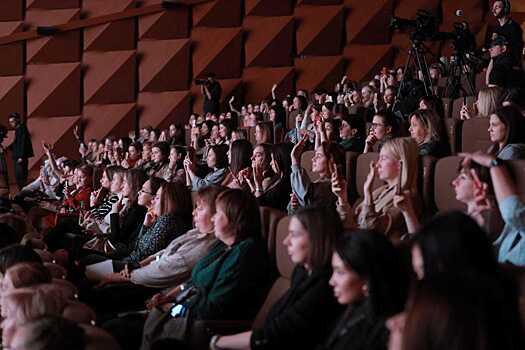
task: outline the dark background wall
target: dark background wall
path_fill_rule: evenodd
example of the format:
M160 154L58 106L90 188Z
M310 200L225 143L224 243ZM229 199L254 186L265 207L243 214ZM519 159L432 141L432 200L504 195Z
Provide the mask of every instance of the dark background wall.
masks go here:
M192 110L201 111L202 98L192 79L214 71L222 82L224 105L233 94L240 101L255 102L270 95L271 85L278 83L277 96L299 88L310 90L320 87L330 88L345 74L355 80L370 78L384 65L401 65L404 61L408 44L406 33L393 33L388 27L392 13L404 18L414 18L417 9L423 8L442 14L444 19L441 30L451 30L455 11L462 8L480 44L493 20L488 12L489 1L473 0L215 0L192 6L175 6L172 10L124 19L64 32L54 36L15 41L0 46L0 123L7 124L7 115L15 110L27 117L36 153L30 164L35 170L42 158L41 140L53 143L59 154L75 156L78 149L71 132L76 124L81 124L86 138L102 138L108 135L125 135L138 124L165 127L172 122L184 122ZM109 15L127 12L160 4L160 0L1 0L0 5L0 38L24 38L23 34L41 26L72 24ZM513 2L513 16L525 25L525 2ZM447 45L432 44L434 51L447 50Z

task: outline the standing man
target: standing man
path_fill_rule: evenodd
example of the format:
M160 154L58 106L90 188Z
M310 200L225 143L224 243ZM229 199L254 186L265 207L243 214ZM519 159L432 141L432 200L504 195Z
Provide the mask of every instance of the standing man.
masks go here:
M492 13L497 20L498 24L492 36L493 41L497 36L501 36L505 38L508 44L507 46L508 52L512 59L514 65L521 67L524 44L523 39L523 32L519 24L510 17L511 11L511 4L509 0L497 0L493 2Z
M506 89L523 87L525 84L525 80L524 73L521 67L513 64L513 59L509 51L509 44L506 38L500 35L495 38L491 43L489 49L491 60L486 72L486 84L490 87L497 86Z
M201 92L204 96L203 110L205 117L207 113L209 113L218 116L220 112L220 100L222 92L222 88L219 82L215 80L215 74L210 72L206 76L207 78L205 83L201 85Z
M28 176L28 159L34 156L30 135L25 123L23 123L19 114L17 113L12 113L9 117L9 124L15 131L15 137L13 142L9 147L12 153L12 158L14 162L15 177L18 188L21 189L25 186Z

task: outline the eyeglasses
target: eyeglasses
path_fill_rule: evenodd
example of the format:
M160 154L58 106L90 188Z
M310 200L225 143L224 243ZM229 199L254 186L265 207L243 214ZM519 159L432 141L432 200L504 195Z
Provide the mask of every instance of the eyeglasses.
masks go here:
M378 123L377 123L373 123L371 124L372 128L384 127L386 125Z

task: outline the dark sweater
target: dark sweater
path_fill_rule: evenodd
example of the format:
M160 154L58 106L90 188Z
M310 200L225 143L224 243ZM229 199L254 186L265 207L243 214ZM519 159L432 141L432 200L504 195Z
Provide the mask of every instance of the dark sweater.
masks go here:
M193 319L216 320L250 320L254 318L266 296L269 284L269 274L267 249L265 243L261 240L249 238L234 244L231 248L219 241L213 244L208 254L198 262L192 271L192 276L189 285L197 287L201 294L198 303L192 307L192 315Z
M328 335L329 329L340 313L342 308L335 300L332 289L328 282L332 271L328 268L309 274L303 267L297 266L293 273L291 286L287 293L273 306L268 314L263 328L254 330L251 337L251 349L255 350L264 349L313 349Z

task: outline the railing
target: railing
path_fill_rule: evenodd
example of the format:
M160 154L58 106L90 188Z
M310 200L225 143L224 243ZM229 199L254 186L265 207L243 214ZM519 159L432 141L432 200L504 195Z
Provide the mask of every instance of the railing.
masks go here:
M3 45L18 42L32 40L46 36L95 26L116 21L167 11L182 6L190 6L211 1L209 0L176 0L172 1L164 1L159 4L151 5L129 9L116 13L108 14L84 19L76 20L64 24L49 26L40 26L33 30L14 33L9 35L0 37L0 45Z

